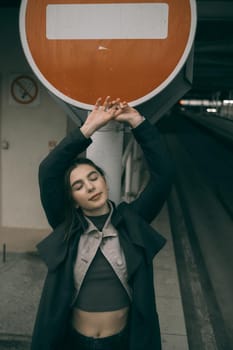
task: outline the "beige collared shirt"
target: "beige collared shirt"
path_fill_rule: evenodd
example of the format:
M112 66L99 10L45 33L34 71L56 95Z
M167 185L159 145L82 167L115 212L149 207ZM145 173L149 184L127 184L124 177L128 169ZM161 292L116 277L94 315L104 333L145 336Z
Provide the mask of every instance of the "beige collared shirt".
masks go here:
M76 298L77 297L83 282L86 274L95 256L98 249L99 248L112 267L114 271L120 280L123 286L129 295L130 299L132 299L132 294L131 289L127 281L128 277L127 272L125 257L119 241L118 234L117 230L114 227L111 222L111 218L113 211L113 205L109 202L111 208L110 213L102 230L103 231L99 231L93 223L87 218L86 219L88 223L88 227L85 232L81 235L78 247L77 256L76 261L74 267L74 276L75 286L77 290Z

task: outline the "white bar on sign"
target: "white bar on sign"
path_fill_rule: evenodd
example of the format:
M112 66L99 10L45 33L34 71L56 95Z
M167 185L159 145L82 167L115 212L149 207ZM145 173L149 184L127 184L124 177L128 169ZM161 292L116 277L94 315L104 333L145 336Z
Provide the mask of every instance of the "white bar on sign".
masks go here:
M46 12L46 35L47 39L57 40L62 39L166 39L168 35L169 6L165 3L134 3L118 4L115 3L111 4L53 4L47 5Z

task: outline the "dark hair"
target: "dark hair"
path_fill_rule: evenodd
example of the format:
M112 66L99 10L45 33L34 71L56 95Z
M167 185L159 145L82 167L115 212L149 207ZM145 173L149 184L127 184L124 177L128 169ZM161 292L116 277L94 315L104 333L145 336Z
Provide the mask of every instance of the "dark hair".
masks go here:
M105 178L105 172L90 159L89 158L85 158L77 157L72 164L66 171L65 173L64 184L64 193L65 213L66 235L67 240L70 236L70 234L74 221L75 217L82 215L82 213L81 208L77 210L74 200L72 196L72 190L70 184L70 175L72 171L80 165L86 164L91 166L94 168ZM82 224L82 220L80 220L81 225Z

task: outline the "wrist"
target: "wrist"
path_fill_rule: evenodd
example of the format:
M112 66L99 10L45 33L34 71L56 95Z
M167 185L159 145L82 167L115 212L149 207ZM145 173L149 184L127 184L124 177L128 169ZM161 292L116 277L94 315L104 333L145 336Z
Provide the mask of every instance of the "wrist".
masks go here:
M87 124L85 122L80 128L80 130L82 133L86 138L90 138L94 132L93 128Z
M128 122L131 128L135 128L141 124L145 119L145 117L144 117L139 114L135 115L132 119L128 120Z

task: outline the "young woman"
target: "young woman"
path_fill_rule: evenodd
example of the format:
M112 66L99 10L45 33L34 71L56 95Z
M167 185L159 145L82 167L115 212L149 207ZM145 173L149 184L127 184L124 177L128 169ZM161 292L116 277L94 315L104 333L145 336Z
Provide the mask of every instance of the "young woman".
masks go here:
M101 106L101 99L97 100L95 107L82 126L71 133L41 162L39 173L39 179L42 203L49 222L54 231L38 245L39 252L47 265L48 270L34 329L31 350L130 350L161 349L160 331L154 296L152 260L165 243L165 239L148 224L159 212L170 190L172 175L171 163L165 147L156 128L125 102L118 100L112 102L108 96ZM117 206L108 199L108 186L102 169L89 160L76 157L90 145L93 133L112 120L127 123L131 126L133 135L143 150L150 173L150 179L144 191L131 204L123 203Z

